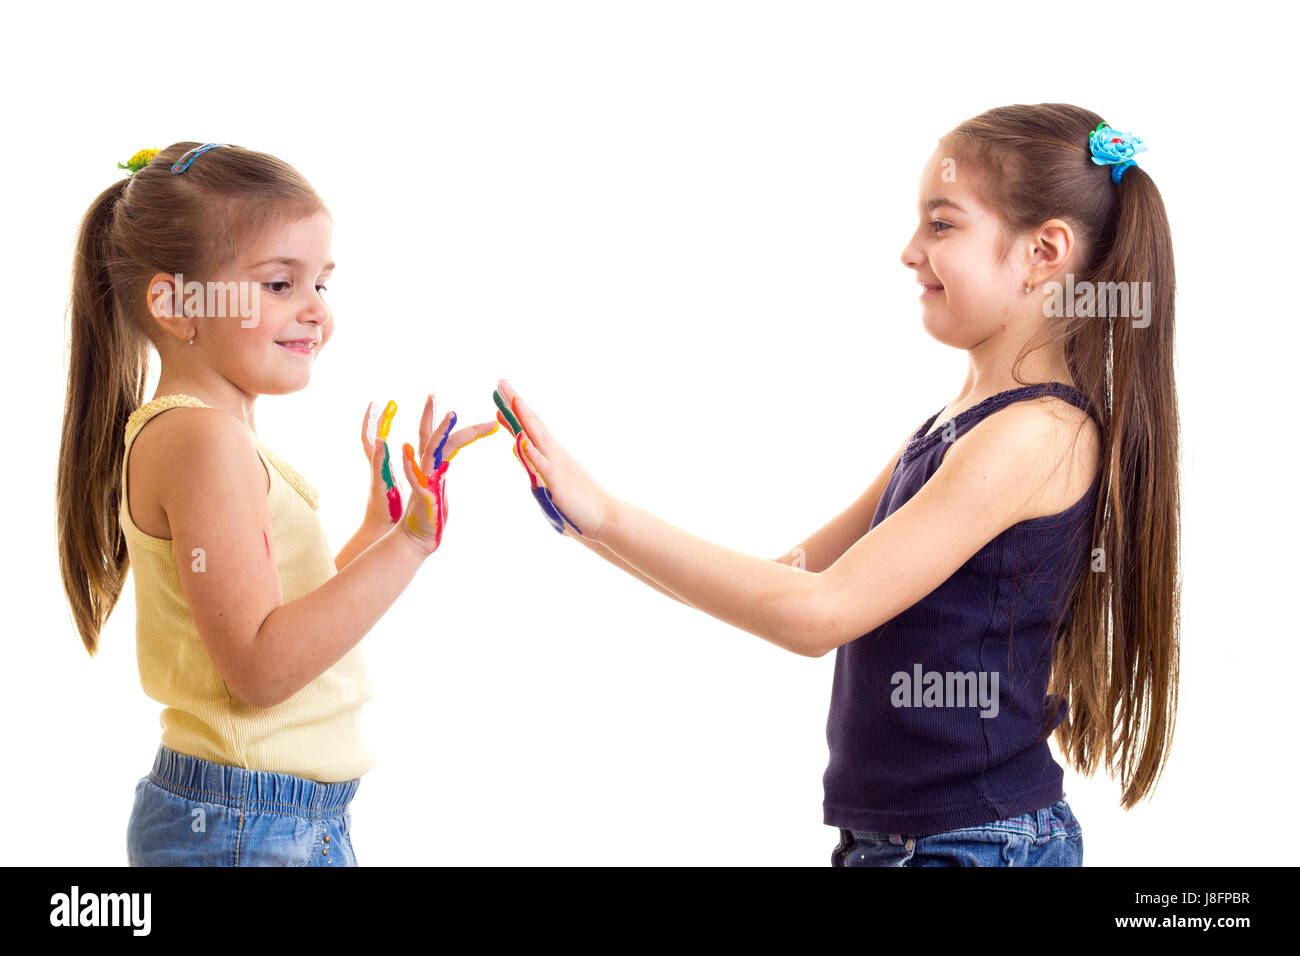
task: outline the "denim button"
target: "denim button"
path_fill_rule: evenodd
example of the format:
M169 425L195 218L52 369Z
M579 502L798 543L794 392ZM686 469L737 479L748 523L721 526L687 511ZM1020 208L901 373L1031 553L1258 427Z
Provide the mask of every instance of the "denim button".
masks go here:
M905 847L908 851L912 851L914 849L915 843L914 839L909 838L905 843Z

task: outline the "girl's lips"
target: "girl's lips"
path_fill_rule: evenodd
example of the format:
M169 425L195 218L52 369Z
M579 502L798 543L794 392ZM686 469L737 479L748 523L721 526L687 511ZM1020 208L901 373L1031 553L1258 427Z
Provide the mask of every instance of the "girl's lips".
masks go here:
M943 291L944 287L942 285L932 284L923 284L923 290L920 296L924 297L928 295L937 294Z
M316 345L316 340L296 340L283 342L277 341L276 344L287 349L287 350L301 354L310 355L314 354Z

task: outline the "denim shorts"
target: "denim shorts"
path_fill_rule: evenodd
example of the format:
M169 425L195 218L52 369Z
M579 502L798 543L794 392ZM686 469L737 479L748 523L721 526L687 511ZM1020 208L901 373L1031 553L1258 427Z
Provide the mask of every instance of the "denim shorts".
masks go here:
M350 835L351 819L348 808L360 779L327 784L288 774L243 769L182 754L160 745L151 773L138 782L127 832L128 863L132 866L357 866Z
M840 828L840 842L832 854L832 866L853 867L884 866L1082 866L1083 845L1080 825L1064 798L1049 807L986 823L925 835L893 834Z

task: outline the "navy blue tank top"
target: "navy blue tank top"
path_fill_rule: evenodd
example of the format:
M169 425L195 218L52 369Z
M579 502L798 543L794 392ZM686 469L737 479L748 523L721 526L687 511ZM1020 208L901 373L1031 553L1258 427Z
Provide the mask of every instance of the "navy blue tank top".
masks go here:
M1019 522L992 539L934 591L878 628L837 649L827 733L830 760L824 776L824 823L837 827L918 836L987 822L1052 805L1063 797L1063 773L1041 735L1046 722L1054 729L1064 716L1064 701L1046 695L1055 636L1069 620L1064 603L1074 579L1089 566L1092 522L1100 474L1084 497L1065 511ZM1000 392L963 411L927 435L942 410L925 421L902 451L874 515L873 528L909 501L939 467L951 443L991 414L1010 404L1050 393L1094 414L1086 397L1074 387L1051 381ZM1060 617L1057 629L1049 634L1052 617Z

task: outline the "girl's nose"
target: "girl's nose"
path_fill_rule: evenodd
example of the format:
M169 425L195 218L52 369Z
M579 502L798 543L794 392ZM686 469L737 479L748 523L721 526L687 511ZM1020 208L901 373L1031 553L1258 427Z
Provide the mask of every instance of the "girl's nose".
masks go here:
M308 323L320 324L328 320L330 316L330 311L328 306L318 295L313 302L306 307L301 314L301 321Z
M900 259L903 265L908 268L915 269L919 268L923 262L924 258L914 240L909 240L909 243L903 248Z

